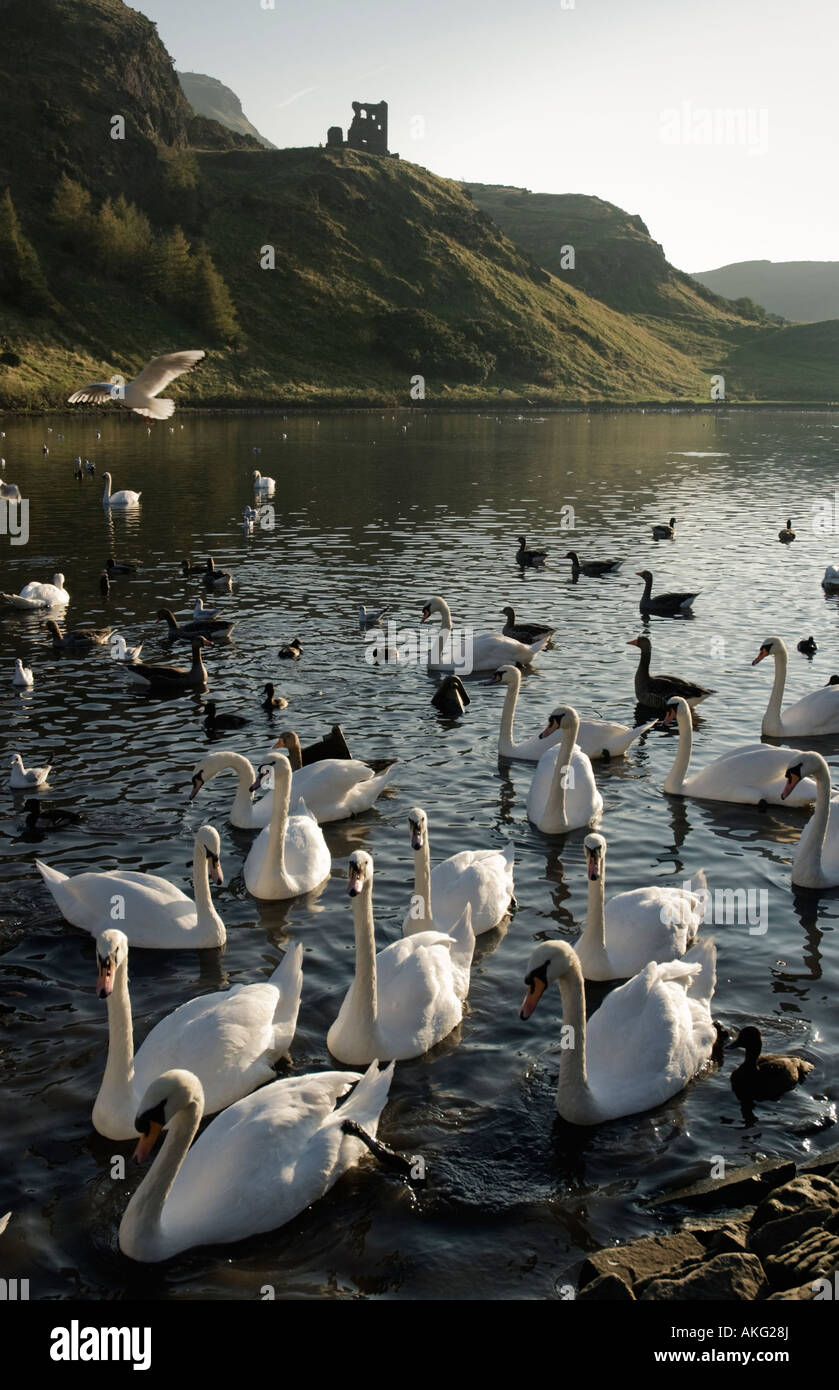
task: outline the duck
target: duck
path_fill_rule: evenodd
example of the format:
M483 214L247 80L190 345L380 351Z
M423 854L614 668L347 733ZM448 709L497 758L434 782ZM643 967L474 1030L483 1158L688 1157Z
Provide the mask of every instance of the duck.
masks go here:
M377 627L387 611L387 607L367 606L359 603L358 612L359 625L362 629Z
M502 635L512 638L528 646L543 638L548 640L555 634L556 628L534 623L517 623L514 608L508 605L501 610L507 619L502 629Z
M793 761L793 750L783 750L790 755L790 763L786 770L786 782L781 796L784 801L794 796L805 779L815 782L816 793L814 813L803 830L793 856L791 879L793 886L815 890L839 886L839 798L832 793L830 771L826 760L818 753L810 751Z
M788 653L785 643L778 637L768 637L761 645L758 653L751 663L753 667L768 657L772 657L775 667L773 686L761 726L762 735L773 737L798 737L806 735L818 736L839 732L839 692L831 684L811 692L786 708L782 709L788 662Z
M209 877L217 884L223 883L220 859L220 838L214 827L206 825L199 828L194 837L193 876L194 901L163 877L141 872L115 870L100 872L86 872L70 877L36 859L35 864L63 917L73 925L98 937L108 921L113 919L114 902L122 903L122 927L130 946L147 949L201 949L223 947L226 940L226 929L212 902Z
M207 638L209 642L216 643L230 639L236 624L225 620L204 618L179 625L171 610L161 607L156 614L156 622L167 622L166 641L184 641L192 643L197 635Z
M519 1016L528 1020L550 983L557 982L562 998L563 1028L570 1028L575 1045L561 1049L555 1107L562 1119L574 1125L590 1126L654 1109L684 1089L708 1065L717 1037L710 1010L716 979L716 948L711 938L703 938L680 959L660 963L651 961L626 983L609 993L587 1021L583 976L578 954L563 940L539 943L529 957L525 978L527 992Z
M291 660L299 660L302 654L302 646L299 638L295 637L291 642L282 646L279 650L278 655L280 659Z
M26 830L30 832L59 830L71 825L78 825L82 823L82 818L79 814L61 807L44 806L38 799L30 798L24 802L23 808L26 813Z
M375 1138L393 1075L393 1065L380 1072L375 1060L364 1074L352 1070L309 1073L276 1081L242 1098L213 1119L194 1144L193 1140L204 1114L204 1092L198 1077L184 1069L170 1069L154 1081L139 1104L135 1125L142 1136L134 1154L142 1162L149 1156L162 1129L167 1129L166 1139L148 1175L131 1197L119 1227L119 1247L125 1256L141 1263L158 1263L195 1246L227 1244L282 1227L309 1208L364 1156ZM337 1101L352 1091L350 1097L336 1110Z
M403 921L403 937L427 930L451 933L469 906L472 931L475 936L493 930L507 917L514 902L514 876L515 848L510 842L503 850L466 850L449 857L431 871L427 814L421 807L414 807L408 813L408 823L414 860L414 885L411 906Z
M818 650L818 646L812 635L805 639L801 639L797 644L797 650L802 654L810 658L814 656Z
M292 788L292 771L290 763L283 754L272 754L274 765L274 791L270 820L253 842L244 865L244 881L249 892L258 899L285 900L309 892L324 882L331 873L331 857L319 825L302 800L298 800L296 813L289 816L289 804Z
M66 630L63 634L54 620L48 620L45 625L46 629L50 634L52 644L55 650L70 651L88 651L94 646L104 646L108 644L111 636L112 629L82 629Z
M116 375L106 382L94 382L74 392L68 399L68 403L99 403L115 401L125 408L145 418L153 420L167 420L174 413L175 403L173 399L159 397L159 392L181 375L192 370L207 356L205 350L187 350L167 353L151 360L136 377L126 382L122 376Z
M472 701L461 678L453 673L444 677L432 696L431 704L441 713L451 718L460 717Z
M510 759L538 762L543 755L561 739L562 733L559 722L559 715L564 706L552 711L546 728L536 735L517 743L514 734L515 713L521 686L522 672L516 665L506 664L495 671L489 683L507 687L501 719L498 744L499 757ZM657 721L654 719L632 728L613 721L593 720L580 720L577 742L580 749L591 759L606 759L625 756L632 743L643 733L654 727Z
M828 591L834 591L839 588L839 567L827 565L821 584L824 589Z
M622 560L592 561L581 563L576 551L569 551L563 558L572 560L572 578L576 581L581 574L587 577L602 577L608 574L618 572L623 562Z
M25 768L21 756L13 753L10 760L10 773L9 784L12 789L20 790L38 786L47 786L52 764L41 767Z
M792 527L791 519L788 518L785 527L780 530L778 534L779 541L784 544L788 544L794 541L796 537L795 531L791 529Z
M320 824L342 820L369 810L387 785L395 771L395 763L377 775L368 764L358 759L336 758L321 759L304 766L302 762L302 750L299 738L294 730L285 730L277 740L273 748L287 750L289 762L293 772L292 793L293 798L302 797L308 809ZM262 774L267 765L263 765L258 771ZM261 783L261 776L256 780Z
M53 577L53 583L28 582L17 595L0 594L0 601L16 607L31 610L39 610L70 603L70 594L64 586L65 580L63 573L57 572Z
M327 1046L335 1059L347 1065L365 1065L374 1055L383 1059L404 1060L422 1056L444 1039L461 1023L475 943L468 906L454 932L422 931L395 941L377 954L372 897L374 867L372 857L364 851L353 851L348 860L348 892L353 901L355 945L355 977L327 1034Z
M290 948L269 978L258 983L234 985L231 989L194 997L157 1022L135 1054L128 982L129 943L124 931L109 927L96 937L97 996L107 1001L108 1049L106 1065L91 1117L97 1133L116 1141L137 1138L134 1121L147 1088L160 1074L172 1066L183 1067L198 1076L205 1092L205 1114L210 1115L229 1106L262 1085L276 1080L275 1064L288 1050L294 1037L302 990L302 943Z
M124 664L125 673L133 682L145 686L148 692L163 694L192 689L201 690L205 689L207 684L207 671L202 659L201 648L208 645L207 639L199 635L194 635L192 643L192 665L187 668L152 665L137 662Z
M470 635L468 630L459 634L462 655L453 648L452 641L452 616L448 604L441 596L434 596L422 607L421 624L426 623L434 613L440 614L440 637L437 644L436 656L429 652L428 665L431 670L447 671L467 675L475 671L490 670L506 662L519 662L529 666L548 641L547 635L528 645L499 633L481 633Z
M655 539L671 539L675 537L676 517L671 517L668 524L654 524L652 527L652 534Z
M588 884L587 913L583 932L574 945L585 980L597 981L627 979L641 972L650 961L661 963L681 958L697 938L705 912L707 889L704 873L695 875L690 889L659 884L623 892L605 903L605 876L607 841L600 833L586 835L584 846Z
M132 575L138 572L138 565L131 562L117 560L112 555L107 559L105 567L108 573L109 578L114 575Z
M267 495L271 495L275 491L276 485L276 481L271 476L262 476L259 470L253 470L253 487L254 491Z
M12 685L19 688L32 688L34 685L34 676L31 667L24 665L21 658L16 659L11 680Z
M716 692L711 689L675 676L663 674L650 676L651 642L647 636L642 635L626 643L639 648L640 656L634 679L634 686L636 697L639 703L650 709L664 709L672 695L677 695L686 700L690 707L694 708Z
M143 642L130 648L122 635L115 633L111 637L110 652L113 659L122 662L134 663L139 661L142 652Z
M213 733L217 730L237 728L243 727L250 721L244 716L226 712L218 713L215 701L206 701L204 707L205 718L204 722L208 732Z
M668 701L663 726L668 727L676 720L678 727L678 747L672 767L663 784L663 791L668 794L750 805L780 805L784 799L784 781L792 750L759 743L736 748L715 759L700 771L688 777L692 749L693 733L691 714L686 701L677 696ZM801 806L811 803L816 799L816 784L810 779L796 787L790 804Z
M527 549L525 536L518 536L518 549L516 553L516 561L519 566L524 567L540 567L544 565L547 555L547 551Z
M527 805L527 818L545 834L561 834L577 828L592 826L599 821L603 807L602 797L597 788L590 760L576 745L580 721L576 710L567 705L554 711L562 739L546 752L536 765L528 792Z
M701 591L691 592L670 592L657 595L653 597L651 593L653 578L651 571L646 570L637 573L644 581L644 591L639 602L640 612L666 616L672 616L689 611L694 601Z
M203 583L210 588L232 588L232 573L225 571L216 570L211 556L207 561L203 571L200 566L194 565L188 559L184 559L181 564L182 572L185 576L200 574Z
M731 1073L731 1087L738 1099L748 1107L755 1101L775 1100L804 1080L815 1065L794 1055L772 1054L762 1054L762 1037L759 1029L750 1025L740 1030L737 1037L727 1047L745 1049L745 1061Z
M105 486L103 497L103 506L107 509L126 509L139 504L142 493L130 490L123 490L111 493L112 477L110 472L105 471L102 476Z
M264 699L261 703L262 708L268 712L283 709L287 707L289 702L285 697L275 695L275 688L272 682L267 682L263 688Z

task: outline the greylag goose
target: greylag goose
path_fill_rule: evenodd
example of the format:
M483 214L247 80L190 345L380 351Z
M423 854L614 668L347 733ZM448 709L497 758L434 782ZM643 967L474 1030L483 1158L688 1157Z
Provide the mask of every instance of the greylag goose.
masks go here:
M639 603L640 612L670 616L689 611L695 599L701 591L689 592L672 592L664 593L653 596L651 592L653 580L653 574L649 571L636 572L644 581L644 591Z
M88 651L94 646L104 646L109 642L112 629L84 629L66 630L63 634L54 620L48 620L45 626L50 635L54 650L71 651Z
M197 635L193 637L192 652L192 664L189 668L169 667L158 665L147 665L142 663L122 664L121 668L132 681L146 687L148 691L163 694L192 689L202 690L207 686L207 672L202 659L201 648L209 644L206 638Z
M608 574L617 572L624 561L617 560L580 562L577 552L569 550L563 558L570 559L572 563L572 579L577 580L581 574L587 577L602 577Z
M675 537L676 517L671 517L668 524L654 524L652 528L652 534L655 539L671 539Z
M157 611L156 622L166 621L167 627L166 640L191 642L197 634L203 636L213 642L218 642L229 638L232 634L235 624L224 620L204 618L179 625L170 609L162 608Z
M636 697L639 703L651 709L665 709L670 698L675 695L681 696L692 708L716 692L712 689L705 688L695 683L668 674L650 675L651 643L647 636L640 636L627 643L639 647L640 653L639 663L635 673L634 685Z
M541 639L551 637L557 629L541 624L516 621L515 611L512 606L505 606L502 611L507 620L502 629L502 635L510 637L528 646Z
M541 550L532 550L527 548L525 536L518 536L518 549L516 553L516 562L523 567L538 567L544 564L548 552Z

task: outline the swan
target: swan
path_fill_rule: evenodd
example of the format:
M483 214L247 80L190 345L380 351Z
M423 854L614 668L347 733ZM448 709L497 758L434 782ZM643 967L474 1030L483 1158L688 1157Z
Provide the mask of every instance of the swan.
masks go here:
M561 1050L555 1107L562 1118L572 1124L592 1125L653 1109L681 1091L708 1063L717 1035L709 1012L716 979L716 947L711 939L703 939L680 960L648 963L636 976L608 994L594 1014L586 1021L583 976L578 956L565 941L548 941L537 946L529 958L525 980L528 989L519 1016L529 1018L549 983L557 980L562 998L563 1025L571 1029L572 1046Z
M321 824L345 819L369 810L387 785L396 769L395 763L379 774L375 774L369 765L357 759L345 758L325 758L302 767L302 751L298 735L293 731L286 731L278 737L275 748L287 748L293 773L291 791L292 799L303 797L308 809ZM270 770L270 766L261 765L257 780L261 786L263 778Z
M527 807L528 819L546 834L556 834L594 824L599 820L603 807L602 797L597 788L590 760L576 745L579 717L572 707L563 707L553 712L563 738L540 759L535 769L528 792Z
M700 873L694 879L695 891L664 885L649 886L621 893L605 904L605 879L606 839L595 832L587 836L584 842L588 882L587 914L583 933L574 945L585 980L604 981L629 978L642 971L649 962L663 963L681 957L694 942L703 919L705 906L705 877Z
M103 504L104 508L123 509L128 508L138 504L142 493L130 490L123 490L111 493L112 476L108 471L102 474L105 485L103 496Z
M686 701L674 695L668 702L664 723L669 726L676 718L679 734L677 751L672 767L663 784L664 793L742 804L781 804L785 773L793 750L760 744L743 746L721 756L688 778L692 750L693 732L691 714ZM797 787L791 801L791 805L806 805L816 799L816 784L810 779Z
M781 797L786 801L800 785L803 778L812 778L816 787L816 805L812 816L803 830L794 854L791 881L794 886L811 889L830 888L839 884L839 798L831 794L830 770L824 758L816 752L807 752L787 767L785 786ZM789 756L794 750L783 750Z
M12 685L21 688L30 688L34 686L34 677L31 667L24 665L22 659L16 659L11 680Z
M467 910L452 934L426 930L394 942L376 955L372 900L373 860L365 851L357 851L350 855L348 893L353 899L355 946L355 977L327 1034L327 1046L336 1059L348 1065L364 1065L375 1056L399 1061L419 1057L442 1040L461 1022L475 940Z
M274 1082L243 1098L217 1116L190 1148L204 1113L204 1095L200 1080L187 1070L169 1070L154 1081L141 1101L135 1125L142 1135L135 1154L141 1161L148 1157L162 1128L168 1130L165 1142L146 1178L131 1198L119 1227L119 1249L132 1260L157 1263L193 1246L229 1243L283 1226L323 1196L367 1152L363 1141L347 1133L344 1127L350 1120L374 1137L393 1077L393 1065L380 1072L373 1061L365 1074L336 1071L306 1074ZM356 1084L351 1096L338 1110L335 1103Z
M448 604L441 596L434 596L423 606L421 620L423 624L436 612L440 615L440 636L436 661L429 652L428 667L433 670L457 671L468 675L471 671L491 669L507 662L521 662L529 665L538 653L543 650L549 638L546 634L529 645L497 633L471 634L469 629L461 630L462 636L463 655L459 656L451 651L452 617Z
M766 736L775 737L811 735L815 736L839 732L839 690L831 686L823 687L810 693L782 711L782 705L788 662L788 652L784 641L777 637L769 637L761 645L758 653L752 662L753 667L770 655L776 664L772 689L761 727L761 733Z
M126 408L146 418L162 420L170 418L175 409L175 400L158 397L160 391L182 374L193 369L206 355L205 350L188 350L169 353L152 359L134 379L126 383L122 376L114 376L107 382L95 382L75 391L68 399L68 404L116 401Z
M562 738L555 710L550 716L547 728L537 735L516 744L514 734L514 719L522 678L521 670L515 665L506 664L494 673L490 683L504 685L506 690L498 742L498 753L502 758L537 761ZM591 759L617 757L624 756L633 742L642 734L654 726L656 720L631 728L616 722L597 720L581 720L577 738L578 747Z
M292 784L292 772L287 757L273 753L275 787L270 821L253 842L244 865L244 878L247 889L255 898L284 900L308 892L322 883L331 873L331 857L319 825L303 803L297 802L297 813L289 817L289 802Z
M44 767L25 769L20 754L13 754L10 761L10 773L9 784L12 789L19 790L46 785L52 765L48 765Z
M220 773L229 770L237 775L237 784L235 796L228 819L236 827L242 829L262 829L270 823L273 801L273 790L256 803L252 799L251 788L256 779L256 772L251 762L244 756L229 750L221 750L210 754L197 764L192 773L192 787L189 800L194 800L204 785Z
M15 607L31 610L37 610L70 603L70 594L64 587L64 576L61 572L54 574L52 584L33 581L26 584L17 595L0 593L0 601Z
M88 872L70 877L36 859L35 863L61 913L71 924L98 936L107 921L120 921L131 946L153 949L222 947L226 939L226 930L212 903L209 881L210 873L217 884L223 882L220 864L220 839L217 831L209 825L200 828L194 837L193 877L194 901L167 880L155 875L131 871Z
M262 476L259 470L253 470L253 485L254 491L267 495L273 494L276 487L276 481L271 476Z
M414 884L412 905L403 922L403 937L429 930L451 933L469 905L472 930L476 936L497 927L508 914L513 901L515 850L510 842L503 851L487 850L463 851L444 860L431 871L427 816L423 809L415 807L408 812L408 821L414 860Z

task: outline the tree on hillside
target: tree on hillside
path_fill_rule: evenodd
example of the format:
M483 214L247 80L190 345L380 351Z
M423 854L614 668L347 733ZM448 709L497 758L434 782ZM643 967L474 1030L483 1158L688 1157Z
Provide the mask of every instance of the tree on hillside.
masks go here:
M23 233L8 186L0 199L0 298L5 298L30 312L50 310L57 307L51 294L36 251Z
M180 227L176 226L171 233L160 235L155 241L152 251L148 276L148 291L160 302L167 303L176 308L185 308L189 302L192 261L189 242Z
M191 314L207 333L219 341L228 342L236 338L239 330L233 300L223 278L216 268L206 247L202 245L195 254L191 271L191 287L189 307Z
M73 251L81 251L86 248L93 226L93 220L90 193L80 184L64 173L56 186L51 211L52 218L63 234L65 240Z

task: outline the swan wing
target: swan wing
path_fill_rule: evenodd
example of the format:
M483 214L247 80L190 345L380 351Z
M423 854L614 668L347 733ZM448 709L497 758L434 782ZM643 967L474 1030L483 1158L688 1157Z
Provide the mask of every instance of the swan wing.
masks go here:
M462 1005L456 989L451 954L454 943L449 935L435 931L427 931L397 940L376 956L378 1004L377 1030L388 1058L403 1059L422 1055L445 1037L462 1019Z
M783 709L782 718L784 732L789 735L826 733L839 731L839 687L827 686L810 693Z
M473 930L477 933L494 928L506 915L513 892L512 866L503 852L491 850L463 851L442 862L432 870L430 883L432 915L436 925L440 930L449 932L462 916L467 905L471 908Z

